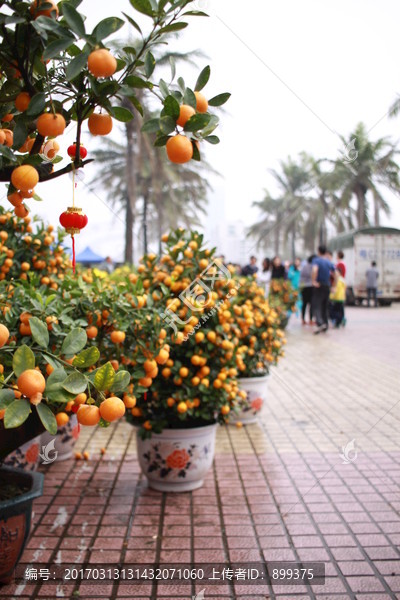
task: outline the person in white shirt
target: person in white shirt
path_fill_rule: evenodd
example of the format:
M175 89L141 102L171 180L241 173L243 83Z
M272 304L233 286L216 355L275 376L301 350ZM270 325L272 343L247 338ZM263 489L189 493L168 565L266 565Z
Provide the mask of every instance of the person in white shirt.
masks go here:
M271 262L269 258L264 258L262 265L262 270L257 276L257 281L261 287L264 287L265 291L265 296L268 297L271 278Z

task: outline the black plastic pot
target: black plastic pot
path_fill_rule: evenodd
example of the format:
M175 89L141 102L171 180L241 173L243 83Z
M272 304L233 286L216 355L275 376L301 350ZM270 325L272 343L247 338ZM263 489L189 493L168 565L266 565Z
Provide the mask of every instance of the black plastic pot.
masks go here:
M41 473L27 472L19 469L15 469L7 467L0 467L0 487L4 482L28 489L17 497L8 500L0 501L0 584L10 583L14 569L18 562L23 552L29 536L31 524L32 504L34 499L42 495L44 477Z
M0 461L13 451L45 431L44 427L39 418L36 411L36 410L31 413L26 421L19 427L12 429L5 429L2 419L0 421Z

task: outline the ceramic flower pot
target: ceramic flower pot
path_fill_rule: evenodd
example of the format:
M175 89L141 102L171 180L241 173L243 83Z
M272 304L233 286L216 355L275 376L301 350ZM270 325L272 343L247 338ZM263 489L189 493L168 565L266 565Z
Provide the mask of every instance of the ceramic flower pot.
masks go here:
M19 447L9 454L3 459L2 464L9 467L23 469L26 471L36 471L39 462L40 442L41 436L37 436Z
M56 437L47 432L42 434L40 444L43 464L50 464L56 460L61 461L69 459L72 455L74 446L79 436L80 430L76 415L73 414L66 425L60 428L57 432Z
M1 491L0 502L0 578L0 584L5 584L11 581L14 569L21 556L29 536L31 523L32 503L34 499L42 494L44 476L39 473L25 472L19 469L14 469L6 467L0 467L0 487ZM22 494L14 496L17 488L23 489Z
M185 429L167 429L159 434L153 434L150 439L143 440L137 435L137 446L138 456L141 468L148 481L150 487L157 490L167 492L184 492L193 490L202 486L204 479L212 464L214 456L217 424L207 426Z
M240 389L246 392L246 397L241 404L241 410L230 417L230 422L235 423L240 422L244 424L250 424L256 422L259 414L267 398L268 382L268 375L259 377L243 378L239 378L239 385Z

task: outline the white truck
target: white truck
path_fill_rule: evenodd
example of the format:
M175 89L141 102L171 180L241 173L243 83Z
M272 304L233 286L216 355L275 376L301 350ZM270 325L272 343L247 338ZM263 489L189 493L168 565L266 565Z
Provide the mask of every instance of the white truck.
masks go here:
M341 234L330 240L328 247L334 254L334 260L336 264L336 253L341 249L344 253L344 262L346 266L347 304L362 304L367 297L366 280L366 272L374 260L379 273L377 297L380 305L389 305L394 301L400 301L400 229L385 227L365 227Z

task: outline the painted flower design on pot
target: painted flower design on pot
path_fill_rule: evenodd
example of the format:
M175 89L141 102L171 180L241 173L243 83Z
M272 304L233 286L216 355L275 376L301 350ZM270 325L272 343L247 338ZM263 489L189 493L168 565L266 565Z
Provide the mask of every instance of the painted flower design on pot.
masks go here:
M263 400L261 397L257 397L251 401L251 408L256 412L260 411L263 405Z
M26 452L25 456L28 463L33 463L34 465L37 461L39 456L39 444L35 443L33 443L28 449Z
M198 463L208 456L210 449L208 444L200 448L195 444L191 444L184 448L179 447L179 444L164 443L161 442L157 443L153 443L148 451L143 454L143 457L148 464L147 473L153 473L157 471L160 478L167 478L171 479L180 478L185 478L188 471L193 470L198 468Z
M7 466L24 469L28 471L32 471L36 470L37 465L39 456L39 444L35 441L33 442L28 442L8 455L4 461L4 464Z
M174 469L184 469L190 460L190 456L186 449L177 449L167 456L166 460L166 464L169 468Z

